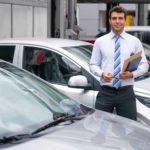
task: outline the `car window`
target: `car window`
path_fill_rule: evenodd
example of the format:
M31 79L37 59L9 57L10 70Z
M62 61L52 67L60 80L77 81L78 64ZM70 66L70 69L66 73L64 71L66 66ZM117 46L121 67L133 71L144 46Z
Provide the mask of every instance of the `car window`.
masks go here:
M141 31L135 30L137 31L125 31L128 33L137 37L143 42L147 44L150 44L149 37L150 39L150 31Z
M87 63L89 63L90 62L91 54L93 46L91 45L82 45L84 46L80 46L68 47L64 47L62 48L68 51L68 52L76 56L78 56L76 57Z
M69 60L63 56L54 52L44 49L35 47L31 47L25 46L24 48L23 67L25 69L37 75L47 81L62 84L67 84L70 77L74 75L81 74L80 68L73 63Z
M139 38L142 36L143 32L141 31L126 31L126 32Z
M2 59L11 63L13 62L13 59L15 50L15 46L4 45L0 45L0 59Z

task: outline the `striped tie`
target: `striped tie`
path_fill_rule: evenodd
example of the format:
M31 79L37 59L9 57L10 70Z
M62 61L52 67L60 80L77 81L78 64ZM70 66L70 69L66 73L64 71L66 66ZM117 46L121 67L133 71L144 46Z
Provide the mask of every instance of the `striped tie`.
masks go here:
M121 80L119 78L119 74L121 70L121 65L120 50L120 36L116 35L115 34L114 40L115 38L115 44L114 59L114 74L113 87L115 87L117 90L121 85Z

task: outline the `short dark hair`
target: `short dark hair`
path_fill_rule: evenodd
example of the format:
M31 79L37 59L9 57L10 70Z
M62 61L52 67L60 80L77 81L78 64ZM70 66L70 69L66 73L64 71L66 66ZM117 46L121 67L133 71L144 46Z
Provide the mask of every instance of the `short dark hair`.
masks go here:
M109 19L111 19L111 14L114 12L120 13L124 13L125 18L126 20L127 13L126 9L120 6L116 6L112 8L111 8L109 12Z

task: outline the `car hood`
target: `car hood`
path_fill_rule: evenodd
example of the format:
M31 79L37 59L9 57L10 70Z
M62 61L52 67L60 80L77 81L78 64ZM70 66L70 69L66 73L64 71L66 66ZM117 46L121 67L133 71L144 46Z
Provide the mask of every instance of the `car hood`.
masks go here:
M58 150L128 150L145 150L149 149L150 145L149 140L150 142L150 131L149 127L144 126L141 124L137 122L115 115L107 113L104 113L100 111L96 111L94 114L90 115L84 119L80 121L75 122L74 124L65 126L66 127L61 127L54 131L47 131L46 135L31 139L31 140L20 144L14 145L5 149L10 150L29 150L33 149L38 150L47 150L51 149Z
M144 90L150 91L150 87L149 82L150 84L150 77L145 79L144 79L140 81L136 81L135 83L135 87L140 88Z

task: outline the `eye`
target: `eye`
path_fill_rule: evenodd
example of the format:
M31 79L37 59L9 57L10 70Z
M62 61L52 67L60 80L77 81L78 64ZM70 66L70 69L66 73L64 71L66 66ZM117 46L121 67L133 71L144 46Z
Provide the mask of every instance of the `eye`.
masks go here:
M116 17L112 17L112 20L116 20L117 18Z
M119 17L119 20L123 20L124 18L123 17Z

